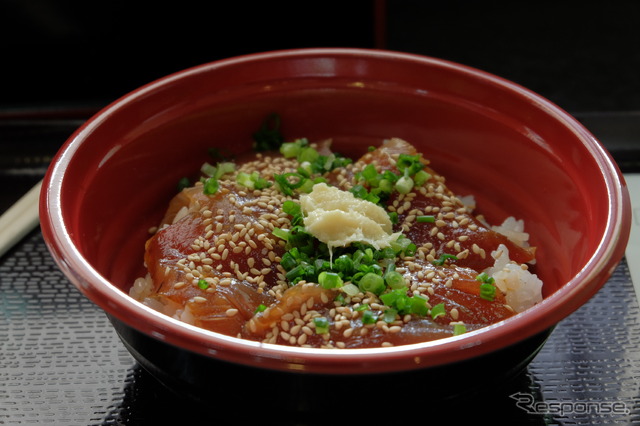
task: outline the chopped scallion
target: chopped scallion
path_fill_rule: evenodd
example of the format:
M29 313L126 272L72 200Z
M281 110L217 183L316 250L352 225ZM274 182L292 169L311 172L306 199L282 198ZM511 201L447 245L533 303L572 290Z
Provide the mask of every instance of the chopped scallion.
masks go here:
M291 173L278 174L274 174L273 176L276 183L281 192L286 195L291 196L295 195L294 191L302 186L305 182L308 179L298 173L290 172Z
M424 168L424 165L421 161L421 154L414 155L404 154L400 154L396 163L397 168L402 172L409 175L413 175L415 174Z
M231 173L235 171L235 163L231 162L220 162L222 163L218 163L215 171L213 176L218 179L225 175L226 174Z
M387 285L388 286L393 289L406 288L406 283L403 275L398 272L394 270L387 270L384 275L384 279Z
M429 310L427 305L428 299L426 296L419 295L415 295L411 297L411 313L415 314L419 316L425 316L428 314Z
M329 322L327 318L323 317L317 317L313 319L313 320L317 334L325 334L329 332Z
M299 143L293 142L284 142L280 147L280 151L282 155L286 158L292 158L297 156L301 149L301 145Z
M377 320L377 315L375 315L375 313L370 310L364 310L362 316L362 320L363 324L375 324Z
M328 289L336 288L342 286L343 282L339 275L336 273L325 271L319 273L318 282L323 288Z
M207 176L211 177L215 176L217 168L206 161L205 163L203 163L200 169L201 172Z
M355 285L351 283L349 283L341 287L342 291L348 295L349 296L354 296L360 293L360 289Z
M395 185L395 189L401 194L406 194L410 192L413 188L414 184L414 181L408 176L403 176L397 181Z
M362 277L358 283L359 288L364 292L369 292L373 293L377 295L381 294L385 288L385 283L383 277L372 272L369 272Z
M466 328L465 324L461 323L457 323L453 325L453 335L455 336L460 335L466 333Z
M440 303L432 307L430 313L430 314L433 320L441 316L445 316L445 310L444 303Z
M432 263L436 266L443 266L447 260L458 260L458 257L455 255L443 253L438 260L433 261Z
M417 186L422 186L425 182L431 178L431 174L423 170L420 170L413 176L414 182Z
M286 229L275 227L272 233L275 236L286 241L289 239L290 231Z
M397 212L393 211L392 212L388 212L389 217L392 224L394 225L398 223L398 216Z
M320 156L320 155L314 148L310 147L305 147L300 149L299 153L297 155L297 160L301 163L307 162L311 164L312 163L317 160Z
M392 308L389 308L384 311L383 316L383 320L388 323L393 323L396 319L398 314L397 310L396 310Z
M477 280L483 283L494 284L495 281L494 278L489 276L486 272L481 272L483 273L478 274L476 278L476 280Z
M416 221L420 223L434 223L435 221L435 216L431 215L422 215L416 217Z
M480 286L480 297L484 299L489 301L493 301L495 297L496 293L496 288L494 285L487 283L482 283Z
M206 195L213 195L217 192L219 188L219 184L218 180L213 177L209 177L211 178L206 179L203 184L203 193Z

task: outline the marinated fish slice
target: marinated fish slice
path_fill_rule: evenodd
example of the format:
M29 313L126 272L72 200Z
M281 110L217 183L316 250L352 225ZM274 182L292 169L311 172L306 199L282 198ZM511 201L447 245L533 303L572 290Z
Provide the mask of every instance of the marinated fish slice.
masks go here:
M445 178L429 167L429 162L423 159L424 168L431 176L423 186L415 188L407 194L394 193L387 202L387 209L399 215L397 229L401 229L409 239L419 244L428 254L430 260L438 260L443 254L456 255L456 264L480 271L492 266L494 261L489 254L503 244L508 248L512 260L518 263L527 263L535 260L535 247L523 247L510 240L504 235L494 231L475 216L446 185ZM365 155L353 165L355 170L362 170L366 164L374 164L379 171L389 170L399 173L395 162L400 154L417 155L416 147L396 137L388 140L379 148ZM418 222L420 216L429 216L429 222Z
M331 306L337 292L325 289L315 283L299 283L283 291L283 295L274 303L261 312L257 313L247 322L246 331L249 334L255 336L266 336L269 331L275 326L283 321L287 321L291 319L304 317L308 311L325 306Z
M285 296L263 313L257 315L248 322L249 336L258 337L267 342L288 345L307 345L317 347L357 348L381 346L387 344L411 344L451 336L454 330L453 323L463 323L468 332L513 316L514 312L506 303L503 294L497 291L491 300L480 298L480 283L476 280L477 272L470 269L456 266L438 266L418 261L404 261L407 269L404 275L411 288L406 292L422 294L426 297L430 308L442 304L441 313L423 318L413 315L406 315L389 323L384 316L385 308L375 295L362 293L350 300L351 304L335 303L336 298L341 292L337 290L326 290L313 283L308 283L291 287L285 292ZM315 322L315 318L324 318L327 322L327 332L318 332ZM372 323L364 323L364 306L368 306L374 318Z
M286 198L273 187L254 192L237 184L234 174L220 183L220 188L215 195L205 195L201 184L185 189L172 200L159 230L146 244L145 262L156 288L155 298L164 305L183 307L180 314L194 324L207 329L235 336L241 334L245 323L260 305L270 304L276 300L269 290L279 284L279 258L283 252L282 242L271 235L274 227L287 227L289 223L287 215L282 213L282 203ZM267 176L292 170L295 164L280 157L265 156L239 167L238 172L245 170L257 171Z

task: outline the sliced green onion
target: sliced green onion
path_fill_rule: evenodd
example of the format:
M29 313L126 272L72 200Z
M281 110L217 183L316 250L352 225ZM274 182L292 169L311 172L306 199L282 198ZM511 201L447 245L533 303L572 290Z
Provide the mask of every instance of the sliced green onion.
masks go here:
M493 301L495 297L496 292L496 288L494 285L487 283L482 283L480 286L480 297L484 299L489 301Z
M351 193L357 198L365 199L367 197L368 193L366 189L361 185L358 184L353 186L350 190Z
M421 154L414 155L404 154L400 154L396 163L396 167L402 172L409 175L413 175L424 168L424 164L420 161L421 159Z
M367 183L371 185L376 179L378 177L378 173L374 165L373 164L369 164L361 171L360 175Z
M398 223L398 216L397 212L393 211L392 212L388 212L389 217L392 224L394 225Z
M363 311L362 320L363 324L375 324L377 320L377 315L376 315L370 310L365 310Z
M252 179L251 175L247 173L241 172L236 177L236 182L243 186L244 186L250 189L254 189L254 182Z
M406 256L410 257L414 255L418 247L403 235L399 235L401 236L396 241L391 243L390 246L393 249L397 256Z
M293 142L284 142L280 147L280 153L286 158L292 158L297 156L301 149L301 145L299 143Z
M355 268L354 263L351 257L345 254L338 257L333 263L333 269L346 276L349 276L353 274Z
M394 182L388 179L384 178L379 180L378 185L378 189L383 193L391 193L393 190L394 186Z
M379 295L384 291L385 287L384 279L379 275L371 272L366 274L362 277L358 283L359 288L364 292L370 292Z
M407 294L406 289L395 289L380 296L380 299L385 305L397 310L397 312L402 313L410 313L411 299Z
M297 214L302 214L302 211L300 205L294 201L290 200L286 200L283 204L282 208L284 212L292 216L299 215Z
M205 290L209 287L209 283L204 279L199 279L197 284L200 289Z
M391 323L395 321L397 317L398 313L398 311L392 308L389 308L384 311L383 316L383 320L388 323Z
M417 250L417 246L413 243L411 243L405 248L404 253L404 255L410 257L414 256Z
M213 177L210 177L204 181L203 188L203 193L206 195L213 195L217 192L219 188L219 184L218 180Z
M413 176L414 182L417 186L422 186L425 182L431 178L431 174L423 170L420 170Z
M413 188L414 184L414 182L411 178L407 176L403 176L397 181L395 185L395 189L401 194L406 194L410 192Z
M430 313L430 314L433 320L441 316L444 316L446 312L445 311L444 303L440 303L432 307Z
M307 179L299 173L289 172L291 173L278 174L274 174L273 177L277 184L280 191L286 195L293 196L295 190L302 186Z
M422 215L416 217L416 221L420 223L434 223L435 221L435 216L431 215Z
M432 263L436 266L442 266L448 260L458 260L457 256L450 254L443 253L438 260L433 261Z
M390 247L387 247L380 250L375 253L376 259L381 260L385 260L389 262L384 262L389 266L394 266L395 260L396 255L394 250Z
M297 160L301 163L307 162L312 163L317 160L320 156L320 155L314 148L310 147L304 147L306 148L301 148L298 154L297 155Z
M360 289L355 285L352 283L348 283L341 287L341 290L349 296L353 297L360 293Z
M313 173L313 170L310 162L306 161L301 163L300 164L297 169L297 172L307 178L310 178Z
M394 270L387 270L384 275L384 279L387 285L388 286L393 289L406 288L406 283L403 275L398 272Z
M276 226L272 232L272 234L275 236L286 241L289 239L290 231L286 229L282 229L277 227Z
M336 288L342 286L343 282L339 275L336 273L324 271L319 274L318 282L323 288L328 289Z
M313 190L313 186L316 185L314 181L310 179L305 179L303 183L298 189L299 192L304 193L309 193Z
M357 312L361 312L370 309L370 308L369 304L363 303L364 304L359 304L354 310Z
M280 264L287 271L291 270L292 269L296 266L298 262L297 261L291 253L292 252L287 252L282 256Z
M415 295L410 298L411 300L411 313L415 314L419 316L426 316L430 310L427 305L428 299L426 296L419 295Z
M226 174L234 172L236 167L234 162L222 162L217 164L216 170L214 175L213 176L219 179L221 177L225 175Z
M258 305L254 312L255 313L259 313L265 311L267 308L267 306L263 304L259 304L261 305Z
M244 172L240 172L236 177L236 182L252 190L255 189L263 189L268 187L271 183L259 175L258 172L253 172L250 174Z
M215 176L216 172L216 167L207 162L206 162L201 166L200 171L207 176L211 177Z
M317 334L325 334L329 332L329 322L327 318L323 317L317 317L313 319L313 320Z
M483 283L494 284L495 280L494 278L489 276L486 272L482 272L476 276L476 280L477 280Z
M462 323L457 323L453 325L453 335L455 336L460 335L466 333L466 326Z

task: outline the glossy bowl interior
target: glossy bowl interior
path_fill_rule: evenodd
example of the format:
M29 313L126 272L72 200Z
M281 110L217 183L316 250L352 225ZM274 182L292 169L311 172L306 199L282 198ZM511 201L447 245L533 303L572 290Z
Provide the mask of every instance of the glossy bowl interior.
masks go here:
M345 49L303 49L245 56L202 65L153 82L112 103L82 126L62 147L45 178L41 208L42 230L51 252L65 274L87 296L118 322L146 337L203 357L271 370L332 374L397 372L441 366L482 356L544 333L594 295L606 281L623 255L629 233L630 209L627 190L619 171L599 142L573 118L543 98L515 84L471 68L436 59L384 51ZM358 156L387 137L401 137L417 146L460 195L474 194L479 210L493 223L511 215L524 220L533 245L537 246L537 273L544 282L544 302L497 325L450 339L394 348L335 350L294 348L260 344L198 329L157 313L128 297L127 292L136 277L144 275L142 256L149 229L159 221L180 177L196 172L212 146L240 153L251 149L252 136L269 113L279 113L285 138L333 139L336 152Z

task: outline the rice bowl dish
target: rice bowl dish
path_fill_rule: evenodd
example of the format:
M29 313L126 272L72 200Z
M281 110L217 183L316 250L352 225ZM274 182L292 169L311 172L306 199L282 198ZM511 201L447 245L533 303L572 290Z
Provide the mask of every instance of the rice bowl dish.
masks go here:
M542 300L542 281L528 269L535 264L535 248L530 246L523 222L510 217L494 228L446 187L446 178L436 173L414 146L403 140L392 137L354 161L332 151L330 140L312 144L302 137L286 143L279 133L276 144L255 140L256 153L242 156L240 164L224 159L215 165L205 161L195 185L188 184L172 199L161 223L146 244L145 264L149 272L135 281L128 294L146 305L186 323L231 336L275 344L333 349L359 348L417 343L457 335L496 323L529 308ZM474 204L472 195L463 199Z
M488 384L503 383L521 373L544 344L554 326L588 301L605 284L624 253L630 225L630 207L624 179L606 150L580 123L552 103L509 81L459 64L410 54L356 49L303 49L251 55L205 64L151 82L105 107L72 135L53 160L43 184L40 215L43 235L54 260L79 291L104 310L126 348L146 371L180 395L245 410L248 381L269 384L258 394L265 406L289 401L288 408L327 412L325 396L357 384L364 390L404 384L406 391L435 401L473 391L486 392ZM369 167L367 157L380 154L391 140L412 145L428 178L407 158L410 182L398 168ZM344 175L336 171L298 179L308 168L291 153L311 146L321 155L342 154ZM255 150L253 135L260 123L274 111L280 115L284 149ZM444 181L438 208L454 208L449 212L428 211L427 195ZM349 392L349 407L371 403L370 392ZM272 168L269 173L250 168L257 160ZM460 230L478 226L465 242ZM208 157L210 148L217 149L224 157ZM478 237L484 233L495 239L489 244ZM350 226L366 220L370 227Z

